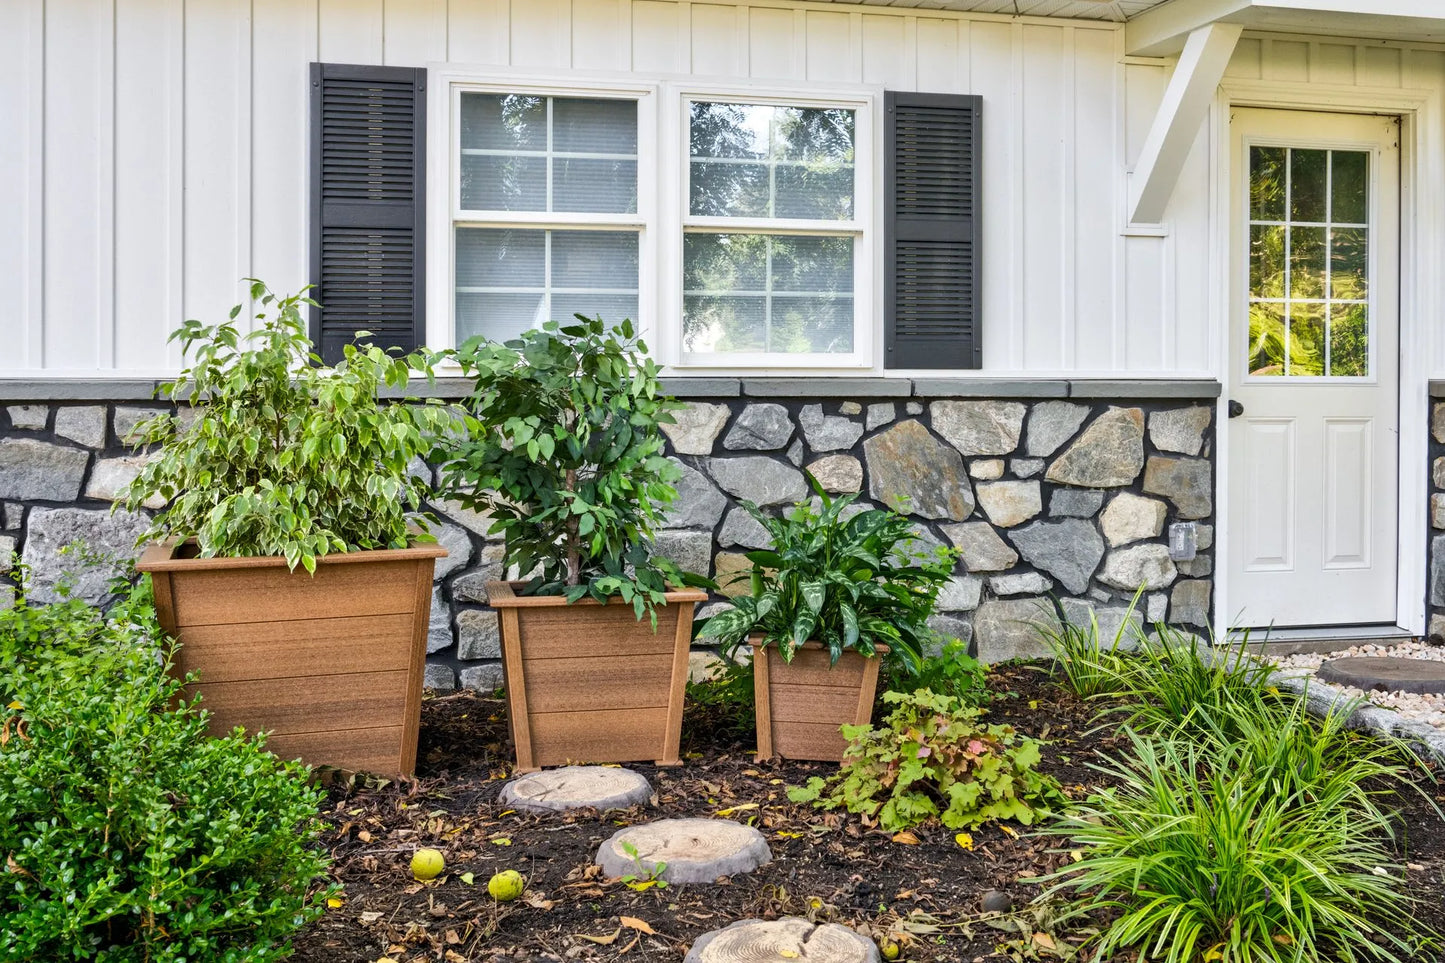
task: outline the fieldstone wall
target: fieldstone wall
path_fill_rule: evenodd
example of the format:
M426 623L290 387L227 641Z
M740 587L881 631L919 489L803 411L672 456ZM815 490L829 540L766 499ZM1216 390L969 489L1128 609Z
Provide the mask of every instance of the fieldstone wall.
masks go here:
M1210 621L1212 590L1214 404L1208 400L1048 399L731 397L690 401L666 434L684 476L657 548L683 567L725 581L748 566L743 553L764 543L764 531L738 505L745 498L776 512L809 495L803 468L834 493L858 492L864 504L886 505L911 515L925 541L957 546L963 556L939 603L938 629L969 641L978 657L991 661L1040 653L1033 623L1096 614L1107 631L1119 625L1136 587L1146 588L1136 619L1204 626ZM131 557L145 515L110 511L110 501L145 461L121 441L160 406L140 403L0 403L0 573L9 571L12 552L27 566L38 598L53 598L61 577L79 566L57 549L78 539L99 552ZM450 554L438 562L428 638L428 686L490 688L501 682L499 620L486 605L484 583L503 576L502 544L486 535L486 521L455 506L439 502L437 538ZM1170 523L1195 521L1197 553L1192 560L1171 559L1167 541ZM88 573L76 587L90 598L104 593L105 573Z
M1445 400L1432 398L1430 416L1430 476L1429 483L1430 498L1428 511L1430 531L1427 611L1428 615L1427 637L1445 643ZM1432 394L1445 391L1445 384L1437 383L1431 386Z

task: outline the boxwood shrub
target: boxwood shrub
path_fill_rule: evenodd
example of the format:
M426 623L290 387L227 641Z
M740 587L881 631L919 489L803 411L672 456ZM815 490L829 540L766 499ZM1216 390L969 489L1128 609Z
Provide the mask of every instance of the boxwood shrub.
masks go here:
M237 734L209 739L204 716L167 671L169 651L156 628L146 586L140 586L105 613L76 599L42 607L21 601L0 616L0 960L262 963L284 956L291 933L321 912L332 891L322 882L328 862L316 844L319 797L302 765L281 762L264 750L262 740Z

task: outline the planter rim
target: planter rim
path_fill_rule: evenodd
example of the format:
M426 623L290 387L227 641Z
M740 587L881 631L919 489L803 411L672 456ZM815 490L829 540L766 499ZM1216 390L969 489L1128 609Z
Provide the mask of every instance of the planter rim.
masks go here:
M562 596L521 596L516 594L516 589L527 583L519 581L490 581L486 583L488 603L492 608L502 609L507 608L582 606L603 606L600 602L590 597L585 597L571 604ZM708 598L707 593L699 589L684 588L664 593L665 600L669 603L700 602Z
M198 571L287 567L285 556L259 556L192 558L180 558L175 555L189 539L171 538L149 545L136 564L137 570L143 572ZM317 559L317 567L347 564L392 561L407 561L448 556L447 550L437 543L413 543L402 549L361 550L349 552L333 552Z
M874 647L874 655L866 655L856 649L849 648L843 651L843 656L851 653L863 658L873 658L891 651L888 645L878 642ZM756 649L762 650L767 648L769 644L757 636L749 636L749 643ZM803 649L824 649L823 643L815 640L809 640L798 648Z

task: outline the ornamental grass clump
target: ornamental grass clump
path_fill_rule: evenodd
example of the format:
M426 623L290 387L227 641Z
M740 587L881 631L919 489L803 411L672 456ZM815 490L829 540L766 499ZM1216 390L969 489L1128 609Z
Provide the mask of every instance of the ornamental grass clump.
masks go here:
M322 913L334 890L325 883L327 860L317 842L322 794L311 786L305 766L280 761L265 751L264 740L239 733L209 739L204 715L169 671L170 649L161 642L145 582L106 612L76 600L33 606L22 597L0 617L0 836L0 960L93 961L99 963L265 963L287 956L291 934Z
M663 508L674 500L681 470L665 456L662 430L680 404L662 393L656 365L628 319L613 327L578 314L575 323L548 322L504 344L473 338L456 350L456 361L476 385L466 405L474 419L470 436L441 444L435 452L445 496L493 518L492 532L504 535L507 563L523 573L535 571L520 593L563 596L571 603L588 596L602 603L619 597L641 616L664 602L668 588L705 582L652 553L651 542Z
M399 357L373 345L345 345L343 361L327 369L313 352L301 309L317 303L299 294L280 298L252 279L249 295L260 307L254 332L244 333L235 323L245 306L237 305L226 322L208 326L189 320L171 335L191 362L176 380L162 385L159 392L197 415L189 427L178 417L164 413L138 425L131 440L138 445L160 444L160 452L120 494L120 502L133 511L155 498L164 503L142 539L195 539L201 557L283 556L290 567L314 572L317 558L333 552L404 547L420 538L416 524L430 520L422 505L430 486L412 467L438 436L446 437L458 428L456 414L438 402L390 403L377 397L383 388L403 389L417 372L432 380L435 355L422 351Z
M1157 740L1127 729L1132 751L1129 756L1098 768L1114 782L1044 831L1066 839L1078 862L1043 880L1054 884L1039 899L1066 901L1065 920L1098 913L1108 919L1093 945L1093 959L1119 959L1132 950L1138 959L1174 963L1295 963L1376 959L1399 963L1412 958L1418 945L1408 897L1398 888L1402 870L1390 856L1390 823L1375 807L1362 806L1355 773L1307 779L1282 778L1275 760L1254 758L1250 752L1224 752L1180 738Z
M1057 627L1041 621L1038 626L1069 689L1082 698L1095 698L1127 692L1131 686L1131 674L1138 661L1129 654L1137 645L1137 631L1131 618L1142 594L1141 588L1125 611L1112 638L1105 637L1093 608L1089 608L1089 620L1087 624L1064 621Z
M936 818L949 828L973 828L990 821L1013 820L1028 825L1064 799L1054 779L1036 771L1043 754L1040 741L1020 736L1011 726L982 723L983 711L956 698L922 689L909 693L885 692L883 702L894 707L880 727L843 726L843 733L851 742L839 773L831 778L811 777L804 786L788 789L789 799L829 810L841 808L877 820L879 827L894 833Z

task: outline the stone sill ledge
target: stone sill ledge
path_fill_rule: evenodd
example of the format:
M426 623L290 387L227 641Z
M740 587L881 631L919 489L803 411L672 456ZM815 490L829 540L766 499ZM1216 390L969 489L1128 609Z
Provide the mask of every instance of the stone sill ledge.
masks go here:
M692 399L749 397L774 398L934 399L939 398L1035 399L1072 398L1102 400L1178 399L1209 400L1221 396L1221 383L1211 379L1167 379L892 378L819 376L803 378L663 378L664 389L676 397ZM158 380L56 379L0 379L0 403L56 402L153 401ZM386 397L433 397L450 400L467 396L471 383L465 378L439 378L429 390L425 381L415 382L404 392L383 392ZM1445 381L1430 383L1431 397L1445 397Z
M1428 385L1429 396L1434 399L1445 399L1445 380L1431 380Z

